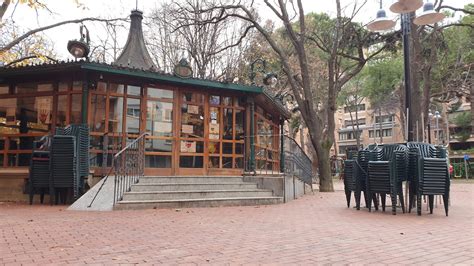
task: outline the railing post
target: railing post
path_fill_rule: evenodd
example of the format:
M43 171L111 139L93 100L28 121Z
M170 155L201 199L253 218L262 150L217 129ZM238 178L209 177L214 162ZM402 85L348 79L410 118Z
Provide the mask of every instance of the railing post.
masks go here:
M249 166L249 170L251 171L255 171L255 148L254 144L255 142L254 138L255 134L254 119L255 106L253 98L249 97L250 111L250 136L249 141L250 139L250 147Z

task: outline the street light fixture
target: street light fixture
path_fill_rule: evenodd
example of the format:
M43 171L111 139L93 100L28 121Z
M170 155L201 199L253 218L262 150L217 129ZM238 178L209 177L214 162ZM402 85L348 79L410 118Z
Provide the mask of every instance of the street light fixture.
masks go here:
M70 40L67 45L67 48L71 55L73 55L76 59L85 57L87 60L90 49L89 43L90 41L89 32L86 26L81 24L80 29L80 36L81 36L80 40Z
M250 68L251 66L249 77L250 80L252 85L256 85L255 79L257 75L258 72L264 74L263 81L264 84L273 88L277 83L278 82L277 75L276 73L270 72L265 72L266 70L266 61L262 59L258 58L251 63Z
M401 14L401 28L403 35L404 76L405 82L405 101L406 105L405 116L407 119L407 126L408 132L407 137L407 141L413 141L413 123L409 118L411 96L410 59L410 48L409 37L412 19L412 13L421 7L423 4L422 0L399 0L390 6L390 10L395 13ZM380 0L380 9L377 13L377 18L368 24L367 28L372 31L385 31L393 28L396 23L390 23L387 18L385 12L382 8L382 0ZM416 19L416 25L425 25L440 22L444 17L444 15L434 11L431 3L427 2L425 5L423 14Z

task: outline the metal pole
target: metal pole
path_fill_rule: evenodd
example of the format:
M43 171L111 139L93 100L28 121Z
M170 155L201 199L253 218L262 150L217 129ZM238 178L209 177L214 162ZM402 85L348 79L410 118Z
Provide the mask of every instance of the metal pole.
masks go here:
M280 126L280 148L280 172L283 173L285 172L285 161L284 138L284 121L285 120L281 119Z
M410 73L411 75L410 64L410 47L409 38L411 22L411 13L401 14L401 27L403 34L403 44L404 66L405 92L405 100L407 128L407 141L409 142L413 140L413 126L412 119L410 119L411 97L411 78Z
M439 115L436 115L436 129L435 133L436 137L436 145L439 145Z
M432 144L431 143L431 123L432 122L428 121L428 143Z

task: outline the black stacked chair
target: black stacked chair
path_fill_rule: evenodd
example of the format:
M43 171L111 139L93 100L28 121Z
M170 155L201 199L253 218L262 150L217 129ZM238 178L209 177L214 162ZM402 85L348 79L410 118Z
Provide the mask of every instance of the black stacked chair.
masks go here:
M33 151L32 156L30 167L29 176L29 200L30 206L33 202L34 193L39 192L40 194L40 202L43 203L44 197L45 192L50 190L50 164L49 151Z
M85 124L72 124L74 125L69 125L62 130L62 135L75 136L76 140L77 162L77 168L76 179L74 179L74 184L73 188L74 194L74 198L76 199L84 192L84 188L85 184L84 180L89 174L90 163L89 152L90 137L89 132L89 127Z
M52 138L50 155L51 185L51 189L52 195L54 195L56 204L59 202L57 189L62 189L63 194L62 198L63 204L65 201L65 189L69 188L73 188L76 181L77 175L76 139L74 136L60 135L56 135Z
M430 213L433 214L434 196L440 194L443 198L443 202L445 209L446 216L448 216L450 183L448 161L445 148L424 143L407 143L410 150L411 173L409 174L414 177L413 185L410 190L409 210L411 211L414 201L415 194L416 194L417 204L417 211L418 215L421 215L421 198L424 194L428 196L429 202Z
M350 207L350 200L352 192L354 192L354 194L356 205L356 209L360 211L360 206L361 192L363 192L366 205L368 207L368 196L366 192L366 188L367 170L370 152L369 148L359 151L356 155L347 156L353 159L345 160L344 165L344 181L346 198L347 202L347 206ZM373 198L375 207L377 208L378 204L375 197L371 197Z
M382 210L385 211L385 203L387 194L391 195L392 207L392 214L396 215L397 196L399 197L403 212L405 212L405 207L403 198L402 181L406 180L408 160L408 150L405 145L397 144L393 144L389 145L385 145L381 148L377 148L370 152L368 166L367 189L369 211L371 211L371 201L374 196L374 193L379 193L381 196Z

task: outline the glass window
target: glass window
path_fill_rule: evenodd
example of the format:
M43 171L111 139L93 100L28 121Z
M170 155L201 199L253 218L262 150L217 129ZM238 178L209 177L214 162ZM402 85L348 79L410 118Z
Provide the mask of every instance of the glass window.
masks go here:
M171 168L171 156L163 155L146 155L145 158L145 167L150 168Z
M203 166L203 157L201 156L180 156L180 167L187 168L202 168Z
M109 96L109 108L108 127L108 131L114 133L120 133L122 132L123 122L123 117L124 101L123 97L115 96Z
M222 157L222 168L232 168L232 157Z
M239 107L244 107L245 103L245 97L236 97L234 102L234 106ZM259 108L258 106L257 108Z
M82 91L82 81L73 81L73 83L72 90L75 91Z
M69 107L68 100L68 95L60 95L58 96L57 107L57 115L56 120L57 126L62 127L66 126L68 121L67 122L68 110L68 105Z
M8 94L9 92L9 87L7 86L0 86L0 94ZM3 161L0 161L0 165L2 162Z
M106 103L106 96L102 95L93 94L91 97L91 116L90 125L91 131L96 132L105 132L105 125Z
M236 114L235 129L235 139L238 140L242 140L244 139L245 131L245 127L244 129L245 123L245 111L241 110L235 110Z
M209 118L210 118L209 129L209 139L214 139L212 140L220 139L220 108L216 107L210 107Z
M220 157L216 156L210 156L209 159L208 167L211 168L219 168L220 166Z
M58 85L58 91L61 92L65 92L69 90L69 83L65 82L60 82Z
M223 154L232 154L232 145L233 147L232 143L223 142L222 145Z
M139 134L140 132L140 99L127 98L127 105L126 126L126 132L128 133L135 134Z
M106 92L107 84L104 82L98 82L97 85L97 92L101 92L104 93Z
M72 94L71 97L71 112L70 123L73 124L78 124L82 122L81 118L82 102L82 95L80 94Z
M173 132L172 128L173 124L173 104L168 102L164 102L148 100L147 105L147 112L146 131L150 133L153 136L162 136L171 137Z
M222 97L223 101L223 105L228 106L232 106L232 97Z
M32 83L25 83L21 84L18 84L15 89L15 93L18 94L33 93L37 91L37 87L36 84Z
M183 104L181 110L181 137L186 137L190 138L203 137L204 131L204 110L203 106L187 104Z
M125 85L121 84L110 83L109 86L109 91L112 93L119 94L123 94L124 92L124 86Z
M244 162L243 157L238 157L236 158L235 159L235 164L234 168L244 168Z
M173 91L171 90L167 90L155 88L148 88L147 91L147 95L148 97L166 99L173 99Z
M210 154L220 154L220 142L209 142L209 146L208 149Z
M187 102L198 103L204 103L204 94L198 93L185 92L184 94L183 92L183 101Z
M140 96L141 94L141 87L137 86L127 85L127 94L130 95Z
M150 152L172 152L172 140L158 139L147 139L145 143L145 151Z
M229 140L233 139L233 109L226 109L228 108L224 109L224 118L223 116L224 127L223 138Z
M209 104L214 105L220 105L220 96L212 95L210 95L209 98Z

